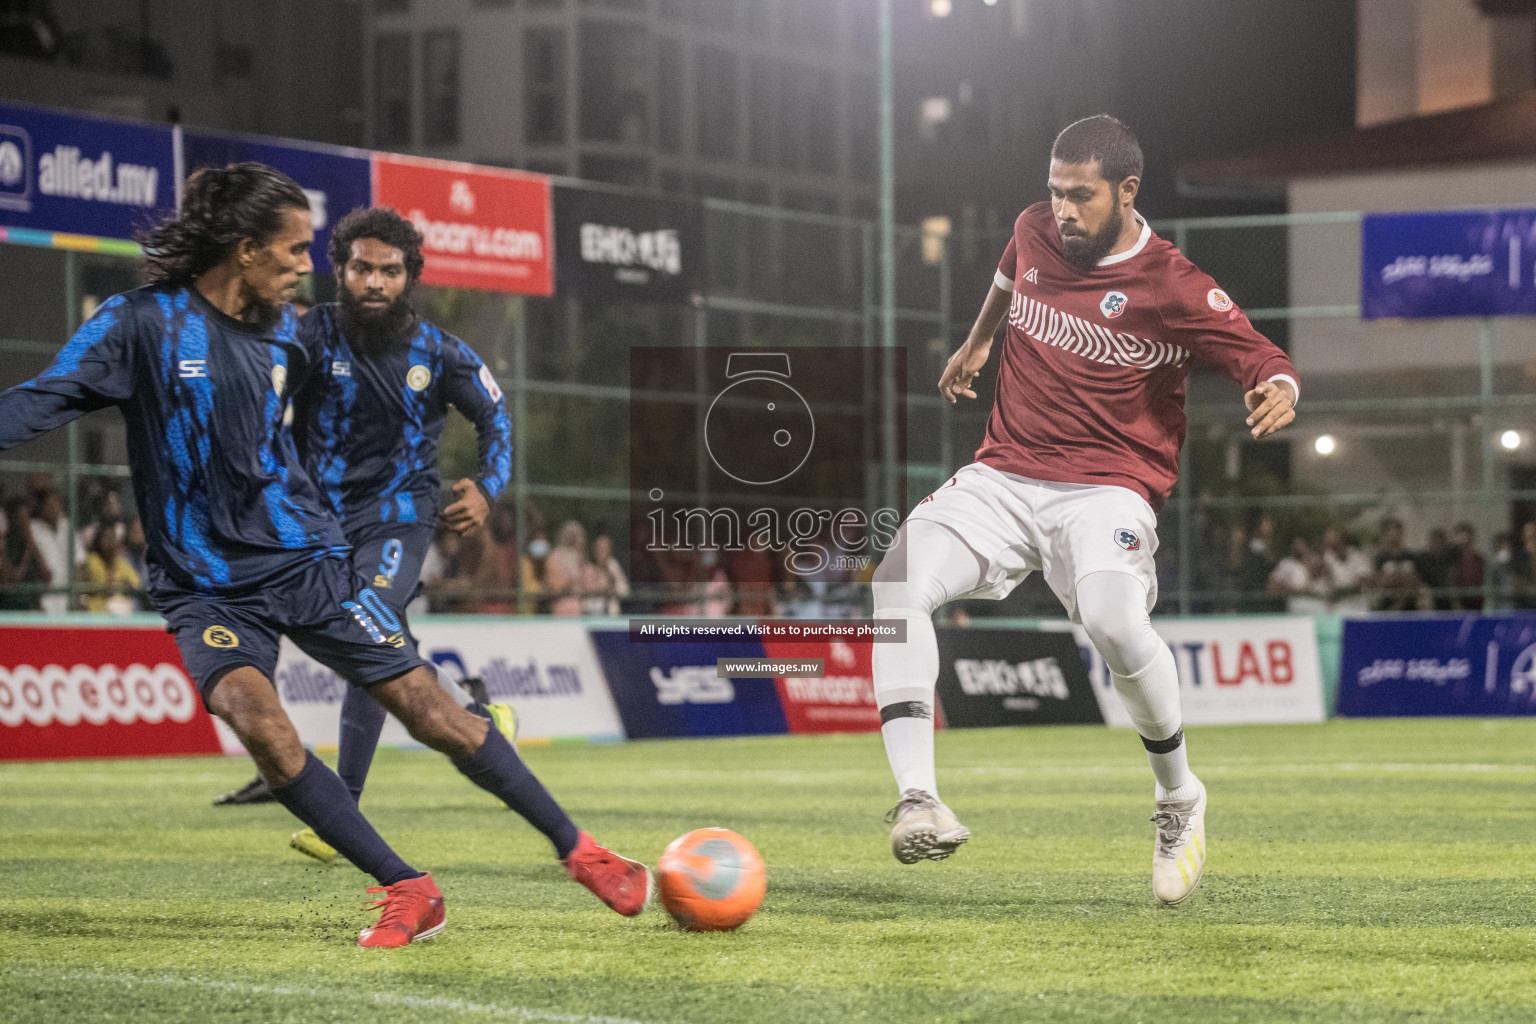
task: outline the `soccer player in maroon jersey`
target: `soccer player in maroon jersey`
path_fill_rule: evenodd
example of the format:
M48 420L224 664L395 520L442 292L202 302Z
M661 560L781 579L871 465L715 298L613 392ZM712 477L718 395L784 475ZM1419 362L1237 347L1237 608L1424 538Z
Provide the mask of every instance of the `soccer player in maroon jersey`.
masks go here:
M939 656L931 616L938 607L956 598L1002 599L1031 572L1039 571L1103 657L1146 750L1156 782L1153 890L1162 903L1180 903L1196 887L1204 868L1206 790L1187 765L1174 657L1152 628L1149 615L1156 601L1156 516L1175 483L1185 427L1185 381L1192 359L1215 368L1242 385L1252 436L1261 439L1292 422L1299 389L1296 371L1283 352L1259 333L1216 283L1152 230L1134 209L1144 162L1138 142L1121 121L1102 114L1068 125L1054 142L1048 180L1050 201L1033 204L1019 216L984 306L966 342L949 361L938 384L945 398L977 397L970 386L989 358L997 328L1007 319L993 409L976 459L912 510L872 583L876 617L906 619L906 643L874 645L874 677L885 745L901 797L891 816L893 853L902 863L945 859L971 836L937 794L933 750L933 703Z

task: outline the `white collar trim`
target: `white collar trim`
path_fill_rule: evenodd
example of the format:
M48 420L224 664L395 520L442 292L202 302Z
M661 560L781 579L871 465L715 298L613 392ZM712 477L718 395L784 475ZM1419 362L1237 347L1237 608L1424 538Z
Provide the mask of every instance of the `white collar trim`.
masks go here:
M1148 242L1152 234L1150 226L1138 212L1136 216L1136 221L1143 226L1137 242L1129 249L1123 252L1110 255L1098 261L1097 266L1101 267L1116 264L1129 259L1139 254Z

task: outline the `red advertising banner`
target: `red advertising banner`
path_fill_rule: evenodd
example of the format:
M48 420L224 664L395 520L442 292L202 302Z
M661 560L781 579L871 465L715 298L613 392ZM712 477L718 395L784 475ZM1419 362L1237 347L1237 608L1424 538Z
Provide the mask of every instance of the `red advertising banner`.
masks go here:
M392 207L414 222L425 238L423 279L424 283L535 295L550 295L553 291L551 186L547 177L523 172L387 154L373 154L373 197L375 206Z
M173 640L160 629L53 627L0 627L0 760L19 760L221 753L221 745L214 726L185 670Z
M765 640L763 646L767 657L773 659L822 658L825 665L825 678L779 678L775 682L791 733L867 732L880 730L881 722L873 686L871 644L836 641L793 643Z

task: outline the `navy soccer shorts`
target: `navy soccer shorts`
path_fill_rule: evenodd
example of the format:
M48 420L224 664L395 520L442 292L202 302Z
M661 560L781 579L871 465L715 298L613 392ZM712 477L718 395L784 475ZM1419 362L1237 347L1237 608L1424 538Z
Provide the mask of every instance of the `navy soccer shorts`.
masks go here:
M277 667L280 636L287 635L300 649L354 685L363 686L398 677L424 664L401 617L366 580L356 577L351 564L339 558L323 558L291 573L254 593L233 598L181 592L156 594L157 602L179 647L184 664L206 700L214 684L230 670L249 665L271 679Z
M373 522L356 527L344 523L344 531L352 548L353 567L359 577L405 621L405 608L420 592L420 575L435 534L435 526L430 523Z

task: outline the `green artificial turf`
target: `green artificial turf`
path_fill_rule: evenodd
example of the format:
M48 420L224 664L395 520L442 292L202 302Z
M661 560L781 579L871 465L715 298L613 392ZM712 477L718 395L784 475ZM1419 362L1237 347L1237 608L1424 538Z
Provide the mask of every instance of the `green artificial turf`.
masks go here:
M380 752L363 807L408 860L435 873L450 908L446 933L429 943L390 952L355 947L366 878L348 866L316 867L285 848L294 823L278 806L212 808L210 798L247 780L249 764L233 758L0 765L0 1021L507 1021L784 1022L815 1021L1476 1022L1536 1020L1536 767L1536 721L1420 720L1189 730L1192 760L1209 788L1210 865L1202 888L1181 908L1159 908L1150 894L1151 779L1134 733L1091 728L952 731L938 736L943 793L975 835L951 861L903 867L891 859L881 815L895 800L878 735L550 746L525 751L532 766L598 840L651 863L676 835L704 824L733 827L758 845L770 870L763 911L737 934L682 934L658 911L623 921L566 878L543 839L430 753Z

